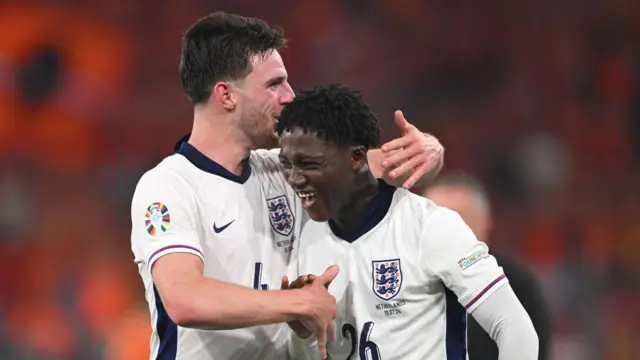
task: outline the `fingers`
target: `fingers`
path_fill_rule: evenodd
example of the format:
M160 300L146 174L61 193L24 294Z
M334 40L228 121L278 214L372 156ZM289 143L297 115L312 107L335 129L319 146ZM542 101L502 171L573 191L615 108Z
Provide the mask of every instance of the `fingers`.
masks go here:
M423 176L428 172L430 171L432 167L431 163L427 162L426 162L416 169L413 173L403 184L403 188L406 189L411 189L421 178Z
M310 274L306 275L301 276L292 283L289 286L290 289L299 289L305 286L313 283L317 276Z
M397 109L394 113L394 120L397 126L400 130L402 134L403 134L408 131L409 131L409 125L410 125L404 116L402 111Z
M339 272L339 268L337 265L333 265L329 267L325 270L325 271L321 276L323 284L325 287L329 286L331 282L335 279Z
M317 333L316 332L318 349L320 355L322 359L326 359L327 355L326 345L327 341L327 331L326 333L327 328L321 326L321 330Z
M289 289L289 281L287 276L283 276L281 280L281 289L284 290Z
M428 158L426 161L424 156L417 155L404 162L397 168L390 172L389 175L392 179L395 178L406 175L407 177L413 173L415 169L422 165L426 163L429 164Z
M383 153L387 153L396 150L401 150L414 142L415 138L411 136L406 135L399 138L390 141L382 145L381 149ZM384 163L383 161L383 166L385 166Z
M416 144L408 147L406 149L395 152L382 162L383 167L387 169L398 165L402 162L424 152L423 148L420 144ZM408 170L406 169L401 170L395 169L389 175L393 178L397 177L396 173L403 174Z
M330 321L327 328L328 340L329 341L331 342L335 340L335 325L334 321Z

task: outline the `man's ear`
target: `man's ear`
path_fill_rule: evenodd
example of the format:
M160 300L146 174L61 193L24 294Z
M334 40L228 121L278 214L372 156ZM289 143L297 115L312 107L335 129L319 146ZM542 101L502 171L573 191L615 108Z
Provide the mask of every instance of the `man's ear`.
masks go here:
M351 165L353 170L358 171L367 165L367 149L363 146L355 146L351 148L351 157L350 155Z
M216 101L222 105L225 109L229 110L233 110L236 106L237 97L232 86L230 82L218 82L213 85L212 91L212 95L210 95L214 98L210 100Z

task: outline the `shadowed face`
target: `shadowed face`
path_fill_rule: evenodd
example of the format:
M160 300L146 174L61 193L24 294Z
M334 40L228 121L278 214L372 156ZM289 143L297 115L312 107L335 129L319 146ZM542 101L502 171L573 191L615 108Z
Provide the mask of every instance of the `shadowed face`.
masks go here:
M356 176L359 170L366 162L366 150L362 147L339 147L320 138L315 134L307 133L297 127L289 132L285 132L280 136L281 144L280 159L286 179L302 200L302 206L306 209L313 220L323 222L335 217L338 213L349 201L352 193L356 186Z

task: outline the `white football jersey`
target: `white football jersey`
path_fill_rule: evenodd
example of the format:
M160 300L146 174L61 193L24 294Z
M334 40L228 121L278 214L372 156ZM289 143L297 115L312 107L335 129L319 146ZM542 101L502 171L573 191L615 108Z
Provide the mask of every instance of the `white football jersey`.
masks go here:
M319 274L332 264L339 264L340 272L328 289L337 298L336 340L328 345L328 353L331 359L392 360L463 360L467 358L466 337L466 317L489 295L507 282L503 272L484 243L478 241L457 213L402 189L395 189L381 182L380 193L359 221L357 233L347 235L332 222L318 223L311 220L304 226L298 251L298 274ZM297 354L296 359L317 358L316 349L308 349L305 354Z
M189 253L200 257L204 263L204 276L257 289L279 289L282 276L287 273L292 249L297 243L302 225L307 216L298 198L280 173L277 153L264 150L252 152L244 172L241 176L236 176L206 157L188 143L182 143L177 152L143 175L136 188L132 203L132 248L145 288L152 320L151 359L206 360L258 360L285 359L290 332L286 324L278 324L233 330L205 331L179 327L168 317L154 285L150 269L156 260L166 254L178 252Z

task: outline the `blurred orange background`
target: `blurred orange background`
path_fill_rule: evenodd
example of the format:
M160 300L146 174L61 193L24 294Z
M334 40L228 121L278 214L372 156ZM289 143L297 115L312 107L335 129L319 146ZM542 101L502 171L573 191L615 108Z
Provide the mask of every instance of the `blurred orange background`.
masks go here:
M631 0L445 1L431 0L219 1L83 0L3 1L0 7L0 359L148 359L150 322L142 285L131 255L129 209L132 191L139 176L171 152L174 141L191 129L192 110L180 87L178 72L181 34L195 19L217 9L258 17L284 28L291 43L283 53L294 88L338 81L362 90L380 117L386 140L396 136L392 111L399 108L421 129L435 134L446 147L446 169L462 169L478 176L488 187L496 220L491 246L520 260L538 277L552 312L553 359L640 359L640 140L640 2Z

